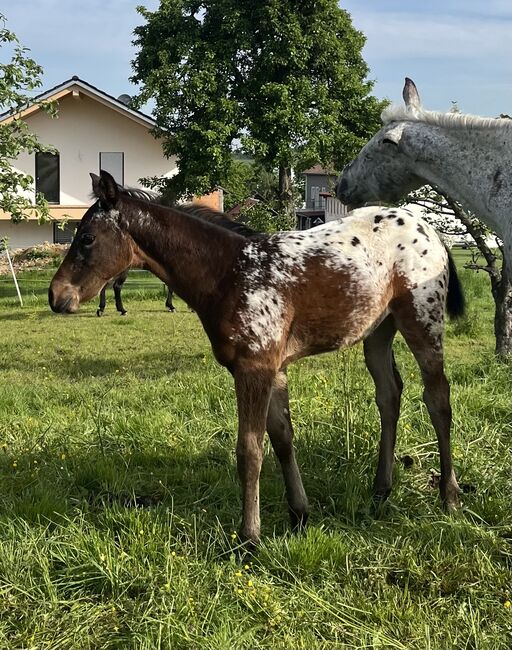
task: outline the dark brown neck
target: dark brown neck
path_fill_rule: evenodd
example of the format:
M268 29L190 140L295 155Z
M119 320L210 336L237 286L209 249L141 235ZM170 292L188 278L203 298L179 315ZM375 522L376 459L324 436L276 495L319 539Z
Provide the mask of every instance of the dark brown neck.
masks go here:
M179 208L166 208L129 198L123 199L120 209L123 226L147 259L147 263L151 270L162 268L172 289L192 307L200 315L219 294L219 286L226 274L233 266L234 261L245 241L244 237L207 222L188 213L181 212ZM161 273L155 273L163 279Z

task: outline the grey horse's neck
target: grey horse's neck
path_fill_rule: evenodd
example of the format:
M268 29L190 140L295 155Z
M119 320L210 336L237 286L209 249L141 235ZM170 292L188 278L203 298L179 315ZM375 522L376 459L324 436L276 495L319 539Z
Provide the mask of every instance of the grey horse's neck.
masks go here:
M503 238L512 231L512 216L511 212L512 198L512 128L480 128L448 127L427 125L420 123L410 123L404 131L405 145L411 158L415 161L415 173L430 184L438 187L482 219Z

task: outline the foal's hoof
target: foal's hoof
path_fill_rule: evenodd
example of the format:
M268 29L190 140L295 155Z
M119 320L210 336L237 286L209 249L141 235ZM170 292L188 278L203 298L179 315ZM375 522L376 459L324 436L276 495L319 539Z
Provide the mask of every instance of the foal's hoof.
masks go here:
M259 546L260 542L260 535L259 531L255 531L245 530L241 528L238 535L238 540L245 551L251 552Z
M97 317L101 317L103 313L103 310L99 309L97 309L96 313Z
M306 527L309 516L309 514L307 511L299 513L291 509L289 511L291 529L293 533L300 533L304 532Z
M454 514L460 510L460 502L458 498L454 499L449 499L451 500L442 499L443 510L444 510L446 514Z
M391 487L387 488L374 488L373 495L372 499L375 506L379 506L387 501L391 493Z
M456 495L450 495L449 497L441 496L442 500L443 508L448 514L457 512L460 508L460 501L457 493Z
M168 307L168 311L171 313L176 313L176 308L172 307Z
M460 507L460 503L459 496L462 492L457 483L446 486L440 485L440 493L443 505L444 510L448 513L453 513L457 511Z
M127 313L127 311L126 310L122 310L120 313L121 316L125 316Z

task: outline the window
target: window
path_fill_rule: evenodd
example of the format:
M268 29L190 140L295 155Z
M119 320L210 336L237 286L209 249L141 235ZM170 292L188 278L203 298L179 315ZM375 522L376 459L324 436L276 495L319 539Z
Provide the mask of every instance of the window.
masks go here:
M59 158L59 154L44 152L37 152L35 160L35 178L36 192L42 193L49 203L56 204L60 203L60 181Z
M124 186L124 152L100 152L99 166L100 170L104 170L111 174L117 183Z
M53 239L54 243L61 244L66 244L71 242L73 238L80 221L73 220L75 221L68 221L62 228L59 223L55 222L53 224Z

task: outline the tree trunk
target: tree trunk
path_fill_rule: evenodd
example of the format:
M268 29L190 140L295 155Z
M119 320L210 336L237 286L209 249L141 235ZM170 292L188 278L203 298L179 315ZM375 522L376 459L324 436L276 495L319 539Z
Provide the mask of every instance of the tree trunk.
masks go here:
M291 168L280 165L279 168L279 194L278 198L279 204L279 210L285 215L290 228L295 228L295 214L293 198L293 194L291 176Z
M512 278L508 266L504 259L501 271L501 278L498 284L496 293L494 291L495 309L494 328L496 340L496 354L503 359L510 358L512 354Z

